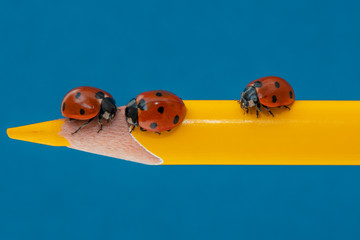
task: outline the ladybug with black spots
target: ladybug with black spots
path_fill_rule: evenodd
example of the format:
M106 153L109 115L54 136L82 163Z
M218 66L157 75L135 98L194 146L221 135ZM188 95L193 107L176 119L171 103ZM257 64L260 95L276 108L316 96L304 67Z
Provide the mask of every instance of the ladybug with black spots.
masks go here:
M83 87L78 87L71 90L65 95L61 104L61 111L63 116L68 118L71 120L89 120L77 129L73 134L77 133L79 130L88 124L97 117L100 127L98 133L102 130L102 125L101 120L104 119L108 122L114 118L117 112L117 107L114 98L108 93L100 89L94 87L82 86Z
M139 126L141 131L150 131L158 133L165 131L169 131L177 126L184 120L186 113L186 108L181 98L174 94L168 91L160 90L154 90L141 93L137 97L133 99L126 105L125 112L126 120L132 127L130 132L134 130L135 127Z
M260 78L249 83L241 94L241 98L237 101L240 103L242 109L246 109L247 114L250 107L256 107L256 112L257 118L261 110L261 106L266 110L273 116L274 116L269 108L276 107L283 107L289 109L288 105L292 104L295 99L295 94L293 89L289 83L284 79L279 77L273 76L266 77Z

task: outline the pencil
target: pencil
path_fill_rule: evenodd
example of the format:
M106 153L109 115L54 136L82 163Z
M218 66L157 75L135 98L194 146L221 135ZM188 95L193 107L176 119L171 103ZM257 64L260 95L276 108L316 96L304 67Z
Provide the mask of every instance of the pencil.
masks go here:
M120 107L117 115L111 124L104 124L103 132L97 133L98 126L95 120L75 134L71 134L84 122L62 119L7 129L9 138L54 146L64 146L88 152L151 165L256 165L360 165L360 152L358 148L360 131L360 101L297 101L291 106L291 110L283 109L273 109L274 118L265 111L261 112L258 119L253 109L246 115L236 101L222 100L189 100L184 102L188 110L184 122L178 127L170 132L165 132L160 135L152 132L143 132L136 128L133 132L129 134L129 128L124 115L124 107Z

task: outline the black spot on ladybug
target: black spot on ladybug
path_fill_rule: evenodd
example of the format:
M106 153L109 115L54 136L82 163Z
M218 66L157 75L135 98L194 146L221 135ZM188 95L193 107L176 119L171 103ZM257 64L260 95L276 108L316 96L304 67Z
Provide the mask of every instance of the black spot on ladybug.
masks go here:
M272 97L272 102L275 103L277 102L277 98L274 94Z
M62 108L63 112L65 109L65 103L64 101Z
M95 94L95 98L99 99L103 99L105 95L103 92L100 91Z
M179 116L177 115L176 115L173 121L174 124L177 124L179 120Z
M82 115L86 114L85 113L84 109L80 109L80 114Z
M275 83L275 87L278 88L280 87L280 83L276 81Z
M139 101L138 108L143 111L146 110L146 101L143 99L142 99Z
M163 114L164 110L164 107L159 107L158 110L159 113Z
M157 126L158 125L154 122L150 124L150 128L155 129Z
M290 99L294 98L293 97L293 92L291 90L289 93Z
M157 92L156 95L156 96L161 97L162 95L162 93L161 92Z
M78 99L81 95L81 93L79 91L77 94L76 92L75 98Z
M256 88L258 88L262 87L262 83L260 81L256 81L254 84L255 89Z

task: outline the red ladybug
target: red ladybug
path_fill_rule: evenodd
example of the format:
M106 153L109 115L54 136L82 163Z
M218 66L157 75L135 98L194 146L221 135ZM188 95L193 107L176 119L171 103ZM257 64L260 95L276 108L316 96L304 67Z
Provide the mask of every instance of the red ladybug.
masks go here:
M249 83L241 94L241 98L238 102L241 104L241 108L246 110L247 113L250 107L256 107L256 111L257 117L261 110L261 106L266 110L274 117L273 113L269 109L269 107L284 107L289 109L288 105L292 104L295 99L295 94L293 89L289 83L285 80L279 77L271 76L260 78Z
M106 118L107 122L115 117L117 111L117 107L114 98L108 93L100 89L92 87L78 87L69 91L65 96L61 104L61 111L63 116L71 119L80 120L89 120L76 130L73 134L79 131L80 129L88 124L97 117L100 125L99 133L102 129L102 125L101 120Z
M132 99L126 106L125 113L127 121L132 127L131 132L135 127L140 126L140 130L150 131L159 133L163 131L169 131L179 125L183 120L186 114L186 108L181 98L172 93L168 91L160 90L153 90L155 91L150 91L139 94L136 98Z

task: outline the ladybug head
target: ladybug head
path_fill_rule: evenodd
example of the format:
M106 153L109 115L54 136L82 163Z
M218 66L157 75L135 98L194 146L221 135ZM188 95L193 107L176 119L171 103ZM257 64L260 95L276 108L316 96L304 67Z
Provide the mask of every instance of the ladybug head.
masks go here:
M110 97L106 97L102 99L100 112L99 115L102 118L109 120L112 120L115 116L117 111L117 107L114 99Z
M137 103L135 98L131 100L130 100L128 104L126 106L125 110L125 114L127 122L131 125L138 126L138 108Z
M255 88L251 86L248 87L247 86L241 94L241 97L239 101L242 109L245 109L249 107L253 107L257 105L259 101L258 98L257 93Z

